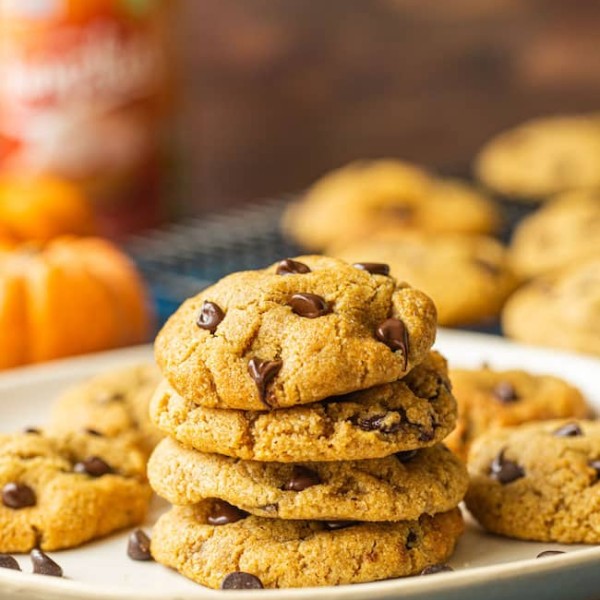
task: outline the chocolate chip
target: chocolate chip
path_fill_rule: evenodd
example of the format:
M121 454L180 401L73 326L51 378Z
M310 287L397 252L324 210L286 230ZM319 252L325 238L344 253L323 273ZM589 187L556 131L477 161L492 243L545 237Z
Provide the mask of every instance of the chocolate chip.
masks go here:
M38 549L33 549L30 554L30 556L33 566L33 572L39 574L50 576L59 577L63 577L63 570L58 564L42 551Z
M4 505L9 508L16 509L20 509L28 507L35 506L37 501L36 494L32 488L25 484L13 482L9 482L2 488L2 500Z
M523 468L513 461L509 460L505 458L505 449L503 449L493 461L490 467L490 476L502 484L507 484L521 478L525 475Z
M91 435L97 437L103 437L104 434L97 430L92 428L88 428L84 429L84 431L86 434Z
M326 528L333 531L348 528L356 525L359 523L356 521L329 521L324 523Z
M556 430L552 433L556 437L571 437L582 436L583 432L577 423L567 423Z
M539 553L536 557L537 558L543 558L562 554L566 554L565 553L564 551L554 550L546 550L548 551L543 551Z
M588 462L588 466L595 470L596 472L597 478L600 479L600 460L593 460Z
M214 334L218 326L224 318L225 315L221 308L216 304L208 301L204 301L202 308L196 322L197 326L202 329L207 330L212 334Z
M436 433L432 430L425 430L421 429L418 434L418 437L419 441L428 442L434 439Z
M395 455L398 460L402 463L406 463L412 460L417 454L417 450L409 450L407 451L397 452Z
M514 387L510 382L506 381L500 381L494 388L492 392L495 398L499 401L504 404L508 404L519 400L519 398Z
M0 568L4 568L21 571L21 569L18 563L14 557L10 555L6 554L0 554Z
M410 550L415 547L418 541L418 537L417 534L410 530L405 543L405 545L406 549Z
M28 434L39 435L42 433L40 429L38 428L33 427L29 427L25 429L24 428L24 433Z
M257 386L261 400L265 401L266 395L266 389L268 385L276 376L280 370L283 364L281 360L276 360L270 361L254 357L248 363L248 372L255 382Z
M423 569L420 574L422 576L436 574L442 572L452 572L453 568L446 564L440 563L442 564L437 564L428 566Z
M284 490L300 492L310 487L321 484L321 480L317 472L301 466L295 465L292 470L291 479L287 482L283 488Z
M240 509L222 500L215 500L210 513L207 518L209 524L217 526L234 523L248 516L248 514Z
M325 299L317 295L309 293L297 293L292 296L289 302L293 312L301 317L310 318L316 318L328 314L331 310Z
M384 423L387 414L383 415L377 415L367 418L360 418L355 422L359 428L364 431L378 431L382 433L397 433L401 428L401 422L396 421L389 424Z
M305 274L311 272L311 270L306 264L290 259L286 259L279 262L276 269L276 274L280 275L299 274Z
M92 477L100 477L107 474L113 473L112 467L101 458L96 456L91 456L82 461L78 462L74 465L73 470L75 473L88 475Z
M131 559L138 561L148 561L152 560L152 556L150 550L151 541L148 535L147 535L142 529L137 529L131 533L128 539L127 554Z
M394 351L401 350L403 354L404 361L403 370L406 370L408 359L408 333L404 324L400 319L394 318L388 318L377 327L375 332L377 339L385 344Z
M237 571L229 574L224 578L221 584L221 589L263 589L264 586L259 578L246 572Z
M390 270L389 264L381 263L377 263L366 262L362 263L354 263L352 266L358 269L366 271L374 276L375 274L380 275L389 276Z

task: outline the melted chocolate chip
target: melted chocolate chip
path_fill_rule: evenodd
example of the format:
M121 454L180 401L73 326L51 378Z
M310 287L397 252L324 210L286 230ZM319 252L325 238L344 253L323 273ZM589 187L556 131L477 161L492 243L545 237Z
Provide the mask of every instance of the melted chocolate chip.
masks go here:
M370 417L357 419L356 424L362 431L379 431L382 433L397 433L401 428L401 422L394 422L386 425L384 421L387 415L386 413L382 415L377 415Z
M597 478L600 479L600 460L593 460L588 462L588 466L595 470L596 472Z
M222 500L215 500L210 513L207 518L208 523L212 525L219 526L234 523L247 517L247 513L232 505Z
M417 450L410 450L406 451L398 452L395 455L399 462L404 463L410 462L417 454Z
M356 521L329 521L324 523L327 529L333 531L337 530L344 529L357 525L359 523Z
M21 571L21 569L18 563L14 557L10 555L6 554L0 554L0 568L4 568Z
M418 537L417 534L412 531L410 531L407 537L405 544L406 549L410 550L415 547L418 541Z
M523 468L513 461L509 460L505 458L505 449L503 449L493 461L490 467L490 476L502 484L507 484L524 477L525 474Z
M28 507L35 506L37 501L36 495L33 489L27 485L15 482L9 482L2 488L2 502L6 507L18 510Z
M430 575L439 573L444 572L452 572L453 568L446 564L436 564L425 567L421 572L420 575Z
M29 434L35 435L39 435L42 433L40 429L38 428L33 427L29 427L25 429L24 428L24 433Z
M148 561L152 560L152 556L150 550L151 541L147 534L142 529L137 529L131 533L128 539L127 554L131 559L138 561Z
M280 275L301 274L305 274L311 272L311 270L308 266L303 263L290 259L286 259L279 262L276 269L276 274Z
M266 389L268 385L276 376L280 370L283 364L281 360L277 360L269 361L254 357L248 363L248 372L256 384L262 401L264 402L266 398Z
M289 302L293 312L301 317L310 318L316 318L328 314L331 310L325 299L317 295L309 293L297 293L292 296Z
M58 564L42 551L38 549L33 549L30 554L30 556L33 566L33 572L39 574L50 576L59 577L63 577L63 570Z
M358 269L366 271L373 275L380 275L389 276L390 270L390 266L384 263L378 263L365 262L361 263L354 263L352 266Z
M199 328L207 330L212 334L214 334L218 326L222 321L224 319L225 315L221 308L217 304L208 301L204 301L202 308L198 316L196 323Z
M113 473L112 467L101 458L96 456L91 456L82 461L76 463L73 468L74 473L85 474L95 478L103 476L107 474Z
M418 437L419 441L428 442L434 439L435 435L435 433L432 428L432 430L425 430L421 429L418 434Z
M228 574L221 583L221 589L263 589L264 586L259 578L249 573L239 571Z
M310 487L321 484L320 476L314 471L305 467L294 465L292 472L291 479L287 482L283 488L283 490L300 492Z
M556 437L571 437L582 436L583 432L577 423L567 423L556 430L552 433Z
M394 318L388 318L377 327L375 334L378 340L385 344L394 351L401 350L404 358L403 370L406 370L408 359L408 333L404 324L400 319Z
M542 558L559 555L561 554L565 554L565 552L564 551L554 550L546 550L548 551L543 551L539 553L536 557L537 558Z
M508 404L519 400L519 396L518 396L514 387L510 382L506 381L500 381L494 388L492 393L497 400L503 404Z
M83 430L86 434L91 435L97 437L102 437L105 435L104 434L97 430L92 428L87 428Z

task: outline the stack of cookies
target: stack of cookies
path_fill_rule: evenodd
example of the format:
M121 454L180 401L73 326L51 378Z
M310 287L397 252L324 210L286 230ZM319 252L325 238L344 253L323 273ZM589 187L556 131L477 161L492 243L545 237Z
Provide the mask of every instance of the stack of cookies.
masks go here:
M461 462L440 443L455 426L456 404L450 390L445 359L430 350L435 338L436 311L428 296L390 277L387 265L370 263L349 265L338 259L308 256L283 261L262 271L234 273L183 304L156 338L156 356L164 378L151 403L151 418L168 437L159 444L150 459L148 471L152 487L174 505L155 525L151 549L154 559L211 588L296 587L355 583L418 574L448 560L464 527L458 505L467 488L467 473Z

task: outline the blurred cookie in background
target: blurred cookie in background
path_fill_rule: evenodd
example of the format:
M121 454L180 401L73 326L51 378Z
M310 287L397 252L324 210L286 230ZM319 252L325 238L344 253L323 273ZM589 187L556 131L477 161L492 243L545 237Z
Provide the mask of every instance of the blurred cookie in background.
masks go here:
M524 278L530 278L553 272L586 259L600 256L600 187L594 190L582 190L567 192L558 196L519 224L513 236L510 251L512 264L515 271Z
M502 323L504 334L522 342L549 346L600 355L600 256L556 274L535 280L516 291L507 301L502 314Z
M559 116L534 119L497 135L484 145L475 159L474 171L478 179L492 190L510 198L532 201L541 201L554 194L573 189L600 186L600 114L589 115Z
M516 425L532 421L538 421L559 418L585 418L592 414L579 390L560 378L548 375L533 374L522 370L494 370L486 367L474 370L452 369L450 373L453 389L458 405L458 415L457 426L445 440L445 444L456 454L466 460L472 442L481 435L492 428Z
M352 242L378 232L383 228L402 230L420 230L433 232L489 233L498 230L500 220L499 213L493 202L473 186L459 180L439 178L412 164L392 159L355 162L325 175L312 186L300 200L289 207L284 216L282 225L285 232L305 248L314 251L328 250L332 245Z
M430 235L414 232L396 233L385 231L375 237L356 242L333 250L332 254L352 263L383 263L388 265L393 276L421 289L433 299L438 311L438 323L445 326L472 325L497 318L505 300L516 286L516 280L509 267L506 249L495 239L484 236L469 236L456 234Z

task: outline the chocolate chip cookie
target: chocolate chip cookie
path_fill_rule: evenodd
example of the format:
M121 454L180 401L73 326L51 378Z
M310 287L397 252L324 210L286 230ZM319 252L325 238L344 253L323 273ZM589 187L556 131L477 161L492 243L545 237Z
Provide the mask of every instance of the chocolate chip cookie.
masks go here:
M211 588L250 587L280 588L337 585L380 580L418 574L425 567L445 561L451 554L464 527L459 509L431 516L425 515L414 521L379 523L304 521L288 521L250 516L220 501L205 501L195 506L174 508L159 519L153 530L151 550L156 561L175 569L188 578Z
M39 432L8 435L0 435L0 552L25 552L35 548L54 550L72 547L140 522L145 518L151 493L145 477L145 456L135 448L118 439L110 439L91 434L77 433L55 438L48 437Z
M195 504L206 498L218 498L256 516L285 519L345 520L359 518L363 521L393 521L418 519L421 514L434 514L452 509L462 500L469 482L463 463L442 445L371 460L298 463L293 464L245 461L216 454L203 453L182 447L167 438L158 445L148 464L148 476L153 490L176 506Z
M423 293L384 274L327 257L305 256L284 260L263 270L234 273L184 303L160 332L155 343L156 358L164 376L180 395L198 405L207 407L252 410L268 410L315 402L333 396L397 380L425 358L435 338L436 312L432 301Z
M466 183L450 179L441 179L414 165L393 159L356 162L327 174L313 185L301 200L290 206L284 217L283 226L285 231L305 248L318 251L328 250L332 246L365 238L383 229L406 230L421 230L433 233L446 232L489 233L497 229L499 218L494 204L482 193Z
M600 421L568 421L560 420L496 430L483 435L474 444L469 457L471 484L466 499L467 507L484 528L492 532L521 539L567 543L600 544Z
M573 116L560 116L535 119L495 136L482 149L475 160L475 171L478 178L488 187L502 194L517 199L542 200L553 194L573 189L600 186L600 118L596 115L577 115Z
M452 369L450 375L458 405L458 418L456 427L445 441L449 448L466 460L471 443L484 432L495 427L510 426L528 422L570 417L577 418L585 418L591 416L591 411L579 390L560 378L548 375L537 375L521 370L496 371L489 368L483 368L476 370Z
M555 272L600 255L600 189L598 190L582 190L565 193L545 205L539 210L522 221L515 230L511 245L510 255L512 266L521 277L530 278Z
M60 435L71 432L86 431L96 432L108 437L117 437L140 448L144 453L149 454L163 436L150 420L148 410L150 399L160 380L160 373L154 364L144 364L119 369L101 374L72 387L62 394L53 406L50 422L46 430L53 434Z
M159 387L151 403L151 417L159 428L186 446L205 452L212 452L249 460L288 462L352 460L383 457L397 452L434 445L444 439L455 426L456 414L456 403L450 391L446 362L438 353L432 352L429 357L400 381L311 404L277 411L265 412L215 409L197 406L192 401L176 394L166 382Z
M600 355L600 257L550 276L538 279L521 288L510 297L503 310L502 323L505 334L523 342L561 348Z
M491 237L450 234L432 236L415 232L400 234L382 234L354 243L333 251L334 255L349 262L368 261L388 264L392 275L401 281L406 281L422 290L432 298L437 308L439 325L451 326L473 324L497 317L504 301L517 284L509 264L508 257L504 247Z

